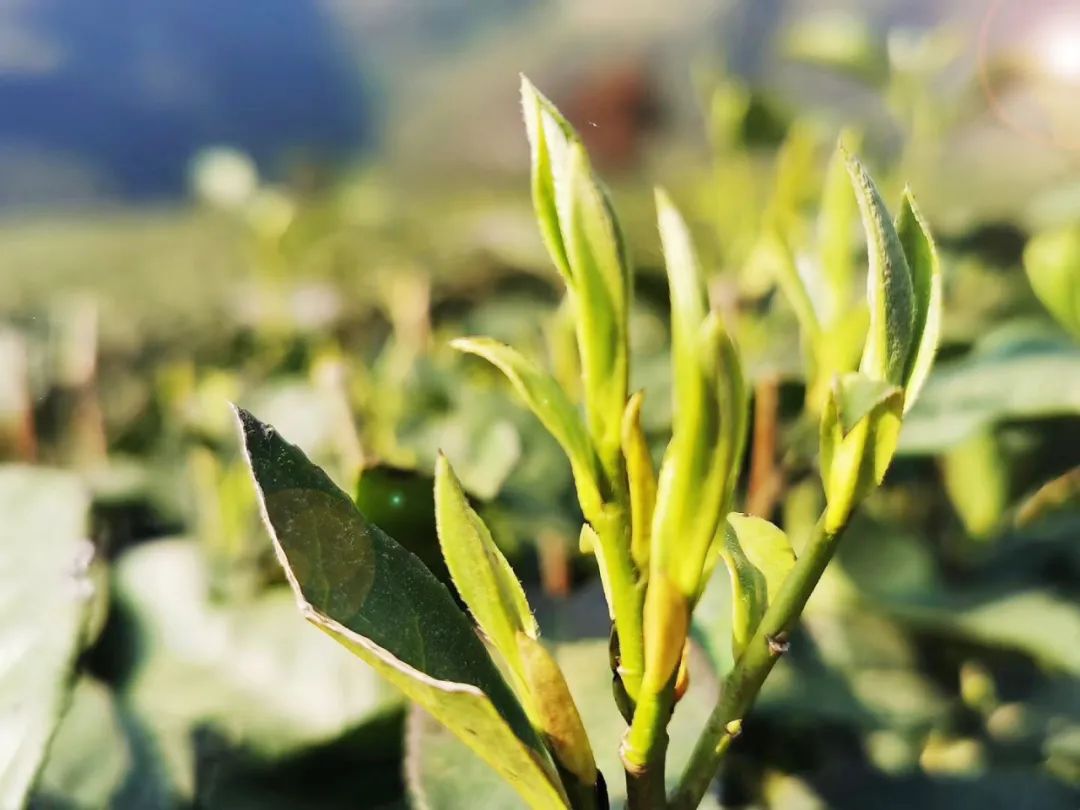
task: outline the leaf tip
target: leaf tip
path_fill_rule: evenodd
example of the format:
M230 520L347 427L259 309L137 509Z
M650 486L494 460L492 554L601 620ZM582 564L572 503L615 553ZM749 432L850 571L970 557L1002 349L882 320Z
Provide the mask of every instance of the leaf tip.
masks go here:
M665 188L661 186L654 186L654 194L655 204L658 211L659 212L674 206L669 194Z
M469 337L459 337L452 339L449 343L450 347L462 353L476 353L478 348L478 343L481 338Z

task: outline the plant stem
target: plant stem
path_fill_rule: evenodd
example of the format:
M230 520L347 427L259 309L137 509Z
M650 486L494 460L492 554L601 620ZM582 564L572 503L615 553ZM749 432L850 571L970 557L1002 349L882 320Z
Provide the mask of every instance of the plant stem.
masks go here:
M670 810L692 810L699 805L715 775L721 758L741 729L742 720L753 703L764 681L785 648L787 633L797 620L832 556L844 526L832 531L826 530L824 516L816 524L813 535L756 629L743 654L725 680L721 698L711 715L669 804Z
M664 810L667 806L665 794L665 784L664 769L667 738L664 732L663 737L664 744L654 748L659 754L655 761L641 770L626 769L627 803L628 810Z
M671 716L674 700L674 675L671 680L659 693L643 688L635 710L632 724L624 741L621 753L625 770L629 810L661 810L666 807L665 792L665 761L668 739L666 728Z
M628 694L636 700L640 687L644 666L643 619L644 589L639 586L630 553L630 523L625 509L619 506L607 513L600 525L595 526L607 568L612 602L611 607L619 643L620 664L618 673Z

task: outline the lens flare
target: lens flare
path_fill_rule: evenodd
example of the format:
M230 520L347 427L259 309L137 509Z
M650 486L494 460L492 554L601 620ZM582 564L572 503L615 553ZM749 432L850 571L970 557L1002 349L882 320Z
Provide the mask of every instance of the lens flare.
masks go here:
M991 111L1002 123L1026 138L1057 149L1080 150L1080 87L1080 13L1075 2L1049 2L1037 0L999 0L992 4L983 19L979 34L978 51L979 77Z

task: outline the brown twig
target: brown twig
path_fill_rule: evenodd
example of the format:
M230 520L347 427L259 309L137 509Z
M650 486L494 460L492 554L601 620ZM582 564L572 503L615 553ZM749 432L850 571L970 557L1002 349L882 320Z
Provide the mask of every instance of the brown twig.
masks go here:
M759 380L755 387L751 465L746 503L746 513L768 519L775 509L782 489L783 476L777 462L777 443L779 400L779 378L775 375L769 375Z

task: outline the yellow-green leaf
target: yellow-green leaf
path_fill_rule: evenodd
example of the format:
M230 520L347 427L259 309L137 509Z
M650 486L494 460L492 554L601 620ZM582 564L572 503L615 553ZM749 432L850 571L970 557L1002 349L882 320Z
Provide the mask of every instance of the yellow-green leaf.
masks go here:
M723 546L721 557L727 566L732 586L732 641L734 658L738 659L772 600L778 592L795 562L795 555L785 533L768 520L738 513L730 513L723 528Z
M521 585L505 557L494 542L486 525L470 505L446 457L440 453L436 462L434 491L436 524L441 549L455 587L479 626L506 661L520 690L526 683L524 667L520 658L517 637L520 633L535 638L538 634L538 629Z
M767 223L756 245L752 261L758 267L769 273L778 285L795 314L803 334L804 341L809 349L816 354L821 332L821 325L810 295L797 267L795 257L780 225L776 223Z
M857 201L853 193L842 153L839 149L833 154L826 171L817 225L818 256L824 281L821 311L821 321L831 325L850 310L854 300L855 278L855 254L853 248L853 231L858 215ZM839 140L850 149L855 149L859 138L851 132L843 132Z
M630 268L625 245L607 193L594 175L581 140L555 107L523 77L522 100L532 153L532 180L534 205L542 234L555 263L565 278L574 312L583 381L588 429L605 464L610 465L618 456L621 419L628 387L628 315L631 295Z
M647 571L652 518L656 499L656 475L650 450L641 423L641 410L644 400L644 391L639 391L630 398L624 415L622 437L622 444L626 465L631 507L631 555L640 573Z
M456 349L482 357L502 371L528 406L560 445L570 461L581 506L587 517L600 513L601 500L597 459L579 414L558 384L551 376L515 350L490 338L459 338L451 343Z
M1058 321L1058 322L1080 340L1080 227L1072 226L1050 231L1035 236L1029 243L1024 252L1024 266L1031 286L1042 303Z
M820 468L827 499L826 529L837 530L845 524L853 508L869 491L872 486L882 481L894 454L900 430L903 395L902 388L868 377L860 372L838 376L835 380L821 418L820 439Z
M670 290L673 368L675 392L677 400L692 396L700 381L698 343L701 327L709 310L703 274L688 230L681 216L667 194L660 188L655 193L658 221Z
M603 460L618 453L623 409L627 400L628 377L628 312L630 304L630 271L623 240L606 193L593 175L583 146L574 142L570 147L566 184L557 191L561 227L574 282L576 322L589 430Z
M747 393L738 356L730 337L717 317L708 313L702 272L685 223L665 194L657 192L658 216L671 292L673 372L673 434L661 465L653 520L650 564L653 571L662 570L687 598L697 596L707 553L721 520L728 511L745 437Z
M589 796L594 795L597 776L596 766L590 743L575 702L560 668L554 658L536 638L520 633L517 640L526 678L535 700L540 727L559 766L574 777L584 789L584 793Z
M896 223L896 229L910 269L915 306L913 326L913 344L904 381L905 396L904 409L905 414L915 402L929 374L938 347L942 315L942 287L940 263L936 246L911 192L908 188L904 194L901 210Z
M521 706L491 660L483 644L447 589L413 556L366 519L347 496L296 447L283 440L274 429L237 408L245 449L274 546L304 617L350 650L440 721L509 781L532 808L566 807L566 799L549 758Z
M552 104L522 75L521 80L521 99L531 153L531 178L533 203L543 239L553 261L569 286L574 286L559 220L556 201L556 188L565 182L566 157L571 140L576 137L571 127Z
M987 539L999 528L1009 503L1010 481L1008 463L992 428L975 434L949 449L942 457L943 480L948 497L970 536L977 539Z
M593 553L596 559L606 605L608 606L609 618L614 618L612 610L613 600L609 574L607 569L605 556L601 550L601 541L593 527L588 523L583 523L579 535L579 548L582 553Z
M868 247L869 272L867 282L867 295L870 311L870 328L860 370L870 377L899 385L904 383L914 339L915 304L911 273L901 242L877 187L861 163L841 146L850 178L860 210Z

